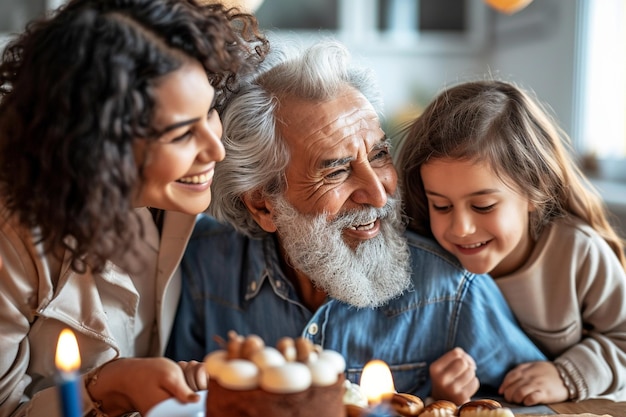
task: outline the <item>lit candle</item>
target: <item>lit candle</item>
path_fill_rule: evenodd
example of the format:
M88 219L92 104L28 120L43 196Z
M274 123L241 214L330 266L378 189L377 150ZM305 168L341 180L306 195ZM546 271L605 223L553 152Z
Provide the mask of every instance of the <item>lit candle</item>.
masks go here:
M60 393L60 400L63 417L82 417L82 404L79 386L80 379L78 372L80 365L80 357L77 340L73 332L68 329L64 329L59 336L55 359L55 363L58 370L57 382Z
M372 360L364 367L360 382L360 389L367 399L369 407L365 408L358 406L351 406L347 409L349 417L387 417L399 415L402 416L416 416L423 410L424 404L420 398L410 394L404 393L397 393L394 384L393 378L390 370L386 363L380 360Z
M381 403L384 396L386 395L396 393L393 380L390 369L384 361L380 360L372 360L364 367L360 382L360 386L368 400L370 405L376 405Z

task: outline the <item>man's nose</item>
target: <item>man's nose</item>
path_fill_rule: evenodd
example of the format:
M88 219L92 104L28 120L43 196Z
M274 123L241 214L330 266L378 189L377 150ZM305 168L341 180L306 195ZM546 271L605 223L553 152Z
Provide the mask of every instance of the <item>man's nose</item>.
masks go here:
M369 205L375 207L383 207L387 202L388 195L395 190L388 188L395 188L395 183L393 178L389 178L391 175L380 173L367 164L354 173L356 182L355 189L352 194L352 200L359 205Z

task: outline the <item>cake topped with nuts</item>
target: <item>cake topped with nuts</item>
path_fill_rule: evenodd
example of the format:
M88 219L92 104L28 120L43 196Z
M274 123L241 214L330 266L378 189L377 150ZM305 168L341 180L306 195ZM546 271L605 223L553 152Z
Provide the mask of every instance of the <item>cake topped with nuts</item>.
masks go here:
M325 350L304 338L281 338L274 347L266 346L261 338L255 335L243 336L231 331L227 341L222 341L223 349L208 354L204 361L209 380L206 407L206 417L287 417L358 417L371 416L374 411L357 384L352 384L345 379L346 362L342 355L332 350ZM470 402L457 407L454 403L441 400L425 405L420 398L409 394L394 392L383 396L380 406L386 411L383 415L406 417L514 417L510 409L503 407L495 400L479 400Z
M242 336L234 332L230 332L224 349L209 353L205 358L205 369L209 377L209 387L207 397L207 416L214 417L231 416L254 417L281 416L310 417L345 417L345 408L343 404L345 360L338 352L325 350L305 338L282 338L275 347L266 346L262 339L256 335Z

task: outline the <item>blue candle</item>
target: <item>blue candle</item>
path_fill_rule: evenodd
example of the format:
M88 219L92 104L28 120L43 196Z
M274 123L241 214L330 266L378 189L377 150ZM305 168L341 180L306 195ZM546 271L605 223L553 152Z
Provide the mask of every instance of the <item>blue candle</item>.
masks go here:
M80 366L80 356L77 341L73 331L64 328L59 337L55 359L56 366L58 370L57 379L57 385L59 390L61 410L64 417L82 417L82 403L79 384L81 380L78 373Z

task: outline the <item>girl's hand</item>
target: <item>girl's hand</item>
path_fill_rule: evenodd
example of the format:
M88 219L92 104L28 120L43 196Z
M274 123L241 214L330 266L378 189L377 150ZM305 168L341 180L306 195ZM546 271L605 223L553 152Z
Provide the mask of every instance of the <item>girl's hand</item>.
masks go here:
M172 397L183 403L198 402L201 397L191 389L186 382L184 373L180 366L173 361L165 358L123 358L106 363L101 367L92 383L87 382L87 389L93 400L101 402L101 411L110 416L117 416L136 411L144 415L157 404Z
M178 364L182 369L187 383L191 389L195 391L206 390L208 387L208 377L204 367L204 363L193 360L188 362L184 361L179 361Z
M474 394L478 391L480 384L476 375L476 364L472 357L466 353L463 349L457 347L448 352L431 364L429 370L432 383L432 391L431 396L435 399L441 399L451 401L458 405L468 402Z
M519 365L507 374L499 390L499 394L503 395L506 401L530 406L540 404L547 404L568 401L568 392L561 378L555 365L551 362L543 362L532 362Z

